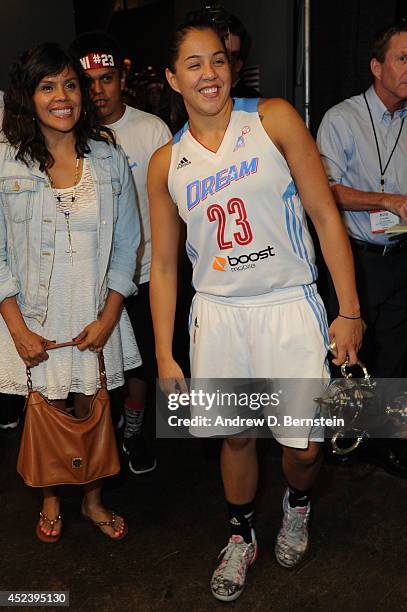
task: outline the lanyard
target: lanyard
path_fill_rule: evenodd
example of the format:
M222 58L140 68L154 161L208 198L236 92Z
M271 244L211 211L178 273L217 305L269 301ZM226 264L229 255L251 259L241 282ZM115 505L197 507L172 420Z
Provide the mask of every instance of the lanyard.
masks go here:
M386 171L388 167L398 143L400 138L404 123L405 117L403 117L399 131L394 145L386 164L383 169L382 163L376 131L370 107L367 100L365 93L363 93L364 99L368 110L373 131L374 135L377 153L378 157L381 176L380 181L381 188L381 192L384 193L384 183L385 185L384 176Z

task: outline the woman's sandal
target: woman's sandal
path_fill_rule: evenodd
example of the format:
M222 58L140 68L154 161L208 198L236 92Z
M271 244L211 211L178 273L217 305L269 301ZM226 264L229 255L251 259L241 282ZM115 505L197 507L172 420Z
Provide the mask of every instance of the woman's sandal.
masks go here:
M111 516L111 520L107 521L95 521L88 515L82 510L81 512L84 519L90 522L101 531L101 533L112 540L117 541L121 540L127 535L128 531L128 526L124 520L123 531L120 536L116 536L110 535L101 529L101 528L105 526L112 527L114 531L116 521L117 521L116 515L114 512L110 512Z
M40 518L36 526L36 535L39 540L46 543L55 543L59 541L63 532L61 531L56 535L47 534L42 531L41 526L41 522L46 524L46 525L51 527L51 532L58 521L62 521L61 515L59 515L54 519L50 519L45 513L41 511L40 514ZM62 524L61 527L62 530Z

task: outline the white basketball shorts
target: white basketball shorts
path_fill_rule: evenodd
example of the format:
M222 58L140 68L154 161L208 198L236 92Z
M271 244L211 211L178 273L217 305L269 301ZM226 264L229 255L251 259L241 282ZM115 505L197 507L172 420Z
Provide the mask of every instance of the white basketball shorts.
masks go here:
M282 391L281 400L278 407L274 406L262 408L266 417L271 415L277 418L278 424L270 425L266 419L275 438L284 445L296 448L307 448L309 441L324 441L324 428L311 422L318 416L317 406L313 399L322 394L329 378L327 360L328 332L324 305L314 286L304 286L275 291L270 294L246 298L219 298L197 293L191 306L190 330L191 388L198 389L202 380L206 390L219 391L220 379L237 379L241 382L250 379L271 379L273 389ZM213 406L205 414L211 417L212 426L190 426L190 434L199 437L219 436L228 437L245 431L245 425L240 428L215 425L216 417L220 414L231 418L243 412L239 406ZM285 426L285 416L301 420L301 426ZM202 414L202 408L191 407L191 417Z

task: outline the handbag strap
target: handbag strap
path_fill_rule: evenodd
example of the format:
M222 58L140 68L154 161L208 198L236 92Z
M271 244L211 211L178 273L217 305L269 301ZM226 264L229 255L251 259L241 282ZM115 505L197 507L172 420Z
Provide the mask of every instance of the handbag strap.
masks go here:
M101 351L97 353L98 357L99 371L100 380L101 388L107 389L107 379L105 365L103 353L102 349Z
M29 392L32 391L32 381L31 374L31 370L27 365L26 369L27 383L27 388Z
M107 389L107 379L103 351L97 353L98 357L99 375L101 388ZM78 342L69 341L69 342L60 343L56 343L46 348L47 351L69 346L77 346ZM31 370L28 366L26 367L27 385L28 391L32 391L32 381Z

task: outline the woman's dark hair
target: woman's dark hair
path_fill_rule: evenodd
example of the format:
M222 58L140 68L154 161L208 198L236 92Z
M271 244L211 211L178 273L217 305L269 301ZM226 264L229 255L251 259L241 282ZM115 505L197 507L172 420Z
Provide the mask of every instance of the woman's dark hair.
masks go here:
M209 29L214 31L219 38L224 48L227 56L227 51L223 37L223 31L218 27L216 22L204 8L200 11L192 12L188 14L186 20L175 29L170 37L169 54L167 64L171 72L175 73L175 65L179 55L179 50L188 33L192 30L204 30ZM181 95L168 87L165 86L166 94L169 98L169 109L168 120L173 133L177 132L184 125L188 119L187 112Z
M78 121L74 128L77 155L81 157L90 152L89 139L115 143L114 135L110 129L100 124L97 109L90 97L89 82L83 71L79 61L67 53L57 43L43 43L23 53L10 68L10 81L4 96L4 108L3 131L9 143L17 149L16 159L28 165L33 162L38 162L42 171L52 166L54 162L52 155L47 149L43 135L36 120L33 96L38 85L43 78L49 75L57 75L67 68L72 68L78 77L82 98L82 110Z

